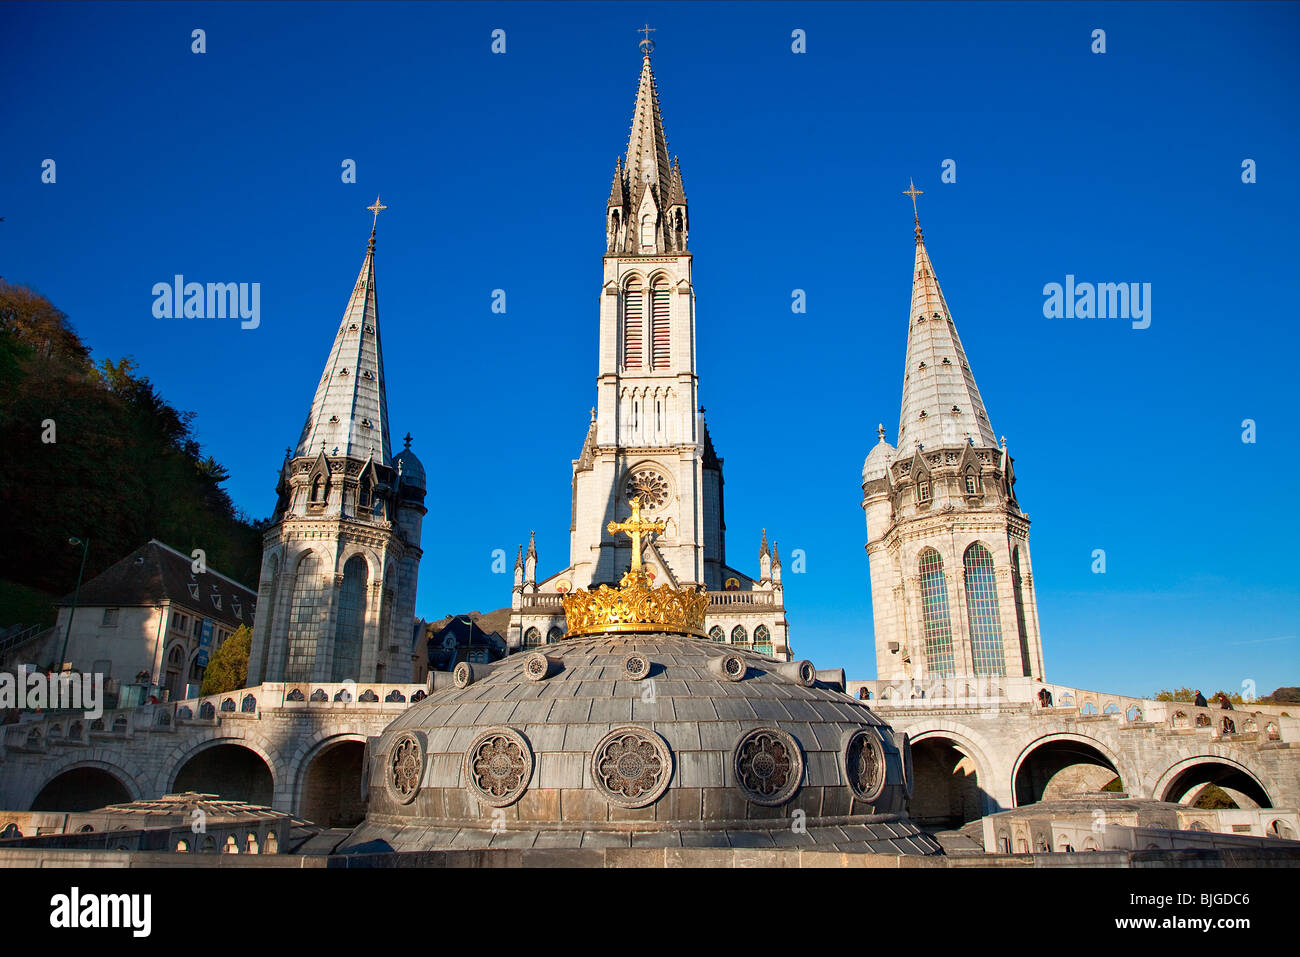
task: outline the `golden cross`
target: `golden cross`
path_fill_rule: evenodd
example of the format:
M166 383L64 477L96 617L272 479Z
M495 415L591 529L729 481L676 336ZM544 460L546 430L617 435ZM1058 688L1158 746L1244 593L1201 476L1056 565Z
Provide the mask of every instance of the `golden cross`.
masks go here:
M641 500L639 495L631 499L632 517L626 522L609 522L607 528L608 534L615 535L621 532L630 536L632 541L632 556L631 573L640 574L642 570L641 553L641 537L643 533L649 532L662 533L666 527L665 521L650 521L641 519Z
M378 194L374 205L367 207L368 210L374 212L374 221L372 224L372 231L377 227L377 217L379 212L388 208L387 206L381 204Z
M914 220L919 226L919 215L917 211L916 196L923 195L923 191L917 190L909 177L909 190L903 192L904 195L909 195L912 200L914 208Z

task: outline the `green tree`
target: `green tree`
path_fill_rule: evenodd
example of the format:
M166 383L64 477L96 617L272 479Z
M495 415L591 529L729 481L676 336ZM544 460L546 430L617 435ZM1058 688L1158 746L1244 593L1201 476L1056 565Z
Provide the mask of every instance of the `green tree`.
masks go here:
M204 673L200 695L218 694L243 688L246 684L252 634L248 626L242 625L223 642L209 661Z

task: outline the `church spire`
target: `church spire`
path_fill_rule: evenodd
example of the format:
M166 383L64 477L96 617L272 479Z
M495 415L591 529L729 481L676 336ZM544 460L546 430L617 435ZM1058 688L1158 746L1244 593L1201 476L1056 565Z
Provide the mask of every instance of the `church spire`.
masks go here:
M377 199L375 205L368 208L375 213L375 220L361 269L338 329L296 450L295 456L313 454L322 447L332 456L348 456L364 460L373 457L377 465L392 465L383 362L377 314L377 298L374 265L375 233L378 212L385 208Z
M647 34L654 28L643 28L647 38L640 42L643 60L626 153L621 166L617 163L607 208L608 252L652 255L686 251L687 205L679 164L671 162L650 55L655 46Z
M973 443L981 447L995 448L997 443L975 380L927 251L914 205L916 247L907 352L897 446L897 457L911 457L919 446L927 448L949 447ZM904 194L914 198L922 193L911 186Z

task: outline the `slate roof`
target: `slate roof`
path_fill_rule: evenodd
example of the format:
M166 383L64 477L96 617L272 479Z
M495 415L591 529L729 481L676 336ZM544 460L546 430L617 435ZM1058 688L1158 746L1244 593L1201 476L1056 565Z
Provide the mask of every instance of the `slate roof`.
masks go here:
M997 448L995 435L950 312L943 295L918 226L905 372L895 459L911 458L920 442L926 449L966 444L971 438L978 447Z
M252 628L256 602L256 592L222 575L210 567L200 575L192 571L192 558L156 540L152 540L93 578L82 583L77 601L78 607L117 607L150 606L168 600L181 609L202 618L208 618L234 629L244 624ZM74 595L70 592L55 602L55 606L71 606Z
M554 660L549 678L529 680L524 669L532 654L517 654L484 670L466 687L437 690L394 720L371 746L370 816L347 841L350 846L378 839L399 850L444 846L703 846L772 847L792 842L862 852L939 854L939 847L905 817L903 741L866 704L821 684L808 688L782 671L787 666L767 656L696 638L656 634L568 639L538 650ZM611 804L592 780L592 753L609 731L626 726L652 731L668 743L672 768L667 789L649 806L627 809ZM507 728L523 736L533 755L533 772L522 795L499 814L505 827L492 828L496 818L472 796L465 774L466 752L480 734ZM743 735L757 728L774 728L794 736L805 765L798 790L780 807L767 807L749 801L735 780L734 750ZM846 734L873 727L885 754L886 781L879 797L867 804L850 790L845 769ZM417 733L425 744L420 787L409 804L395 801L388 786L388 755L396 740L407 731ZM742 681L728 681L709 667L710 659L737 654L748 668ZM650 660L650 673L640 682L625 675L624 659L633 651ZM805 814L807 829L796 833L790 823L795 810Z

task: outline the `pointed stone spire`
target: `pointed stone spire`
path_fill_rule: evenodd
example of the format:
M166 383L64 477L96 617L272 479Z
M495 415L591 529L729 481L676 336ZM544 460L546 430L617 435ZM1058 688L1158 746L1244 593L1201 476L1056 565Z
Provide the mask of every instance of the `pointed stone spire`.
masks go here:
M612 183L607 208L622 208L625 203L625 195L624 184L625 172L622 165L622 157L616 157L616 168Z
M530 531L530 540L528 548L527 557L532 560L536 561L537 555L535 544L535 531Z
M915 228L916 248L909 332L897 447L898 457L911 457L919 446L929 449L969 444L990 448L996 447L994 433L950 312L942 293L922 236L918 215Z
M666 196L670 171L669 157L656 86L649 53L644 55L626 156L626 182L638 197L641 185L650 184L656 188L661 199Z
M333 455L365 459L374 454L377 465L391 466L391 454L383 361L377 313L377 298L374 265L375 235L373 228L361 269L337 332L296 450L296 456L306 455L318 447L336 449Z
M769 548L766 536L766 531L764 527L762 534L759 554L761 559L769 555Z
M522 545L519 545L515 565L515 571L522 573L524 566L523 553L523 549Z

